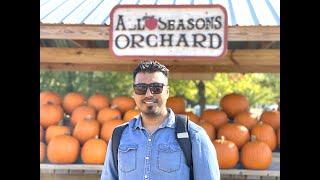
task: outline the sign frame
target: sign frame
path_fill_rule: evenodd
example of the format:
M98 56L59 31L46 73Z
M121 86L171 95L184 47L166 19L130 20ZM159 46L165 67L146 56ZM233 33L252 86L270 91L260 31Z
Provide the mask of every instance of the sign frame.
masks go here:
M120 59L129 59L127 58L134 59L156 59L154 60L160 59L175 60L179 58L179 59L188 60L216 60L223 57L227 54L228 48L228 18L226 9L222 5L216 4L213 4L209 5L118 5L114 6L111 12L110 12L109 45L109 50L113 56L114 56ZM215 9L218 8L222 11L224 15L223 30L223 41L221 45L224 48L219 56L210 56L206 55L204 56L200 56L170 55L142 55L144 54L138 55L118 55L114 50L114 34L113 30L114 18L114 13L119 9L129 9L127 8L145 9L149 8L162 9L170 9L174 8L176 9L191 8L200 9L207 8L211 8Z

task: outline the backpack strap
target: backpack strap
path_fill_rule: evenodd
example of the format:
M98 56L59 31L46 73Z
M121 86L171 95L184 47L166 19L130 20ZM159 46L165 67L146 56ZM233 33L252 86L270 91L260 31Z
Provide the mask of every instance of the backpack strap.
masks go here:
M115 128L112 135L112 151L113 159L116 171L118 171L118 149L120 142L121 137L124 130L128 125L128 123L124 123L126 124L123 124Z
M180 146L181 147L187 161L187 165L189 166L190 170L190 179L192 180L194 179L193 174L193 168L192 153L191 140L189 134L189 117L185 115L180 114L176 114L176 126L175 131L177 140Z

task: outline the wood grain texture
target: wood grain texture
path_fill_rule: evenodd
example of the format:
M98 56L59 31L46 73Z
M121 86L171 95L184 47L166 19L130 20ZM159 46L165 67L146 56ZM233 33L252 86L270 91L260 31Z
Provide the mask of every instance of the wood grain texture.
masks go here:
M276 73L280 72L280 49L246 49L244 50L240 49L238 50L229 50L226 56L220 59L214 60L206 60L192 59L187 60L179 58L169 60L162 58L154 58L157 60L167 66L171 72L180 73L204 73L227 72L254 73L258 72L263 73ZM131 72L142 59L128 59L130 58L120 59L111 55L108 48L42 48L40 50L40 68L48 70L88 71L104 71L127 72Z
M118 58L114 56L110 53L108 48L46 48L40 47L40 63L66 63L89 64L136 64L144 58L138 58L134 59L130 58ZM156 57L154 59L158 60L165 64L174 65L240 65L280 65L280 49L268 49L264 50L258 49L246 50L238 50L228 51L225 57L215 60L187 59L180 58L172 59L168 60L164 58ZM236 64L230 59L234 59L237 63Z
M189 72L198 73L208 72L215 73L219 72L232 73L280 73L280 66L271 66L273 65L267 66L239 66L209 65L204 65L200 66L188 65L189 66L181 65L165 65L169 68L170 72L185 73L191 73ZM63 63L40 63L40 69L44 70L59 71L85 71L89 72L91 71L112 72L132 72L136 65L130 64L116 65L108 64L85 64Z
M109 26L105 25L79 25L57 24L40 24L40 39L64 39L87 40L109 40ZM280 41L280 26L228 26L228 41Z

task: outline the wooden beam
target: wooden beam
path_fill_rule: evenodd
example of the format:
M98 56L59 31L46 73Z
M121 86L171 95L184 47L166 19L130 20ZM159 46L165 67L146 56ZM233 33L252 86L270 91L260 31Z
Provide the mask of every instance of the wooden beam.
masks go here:
M215 73L211 72L205 72L207 73L199 72L201 73L188 72L182 73L184 72L170 72L170 79L175 80L200 80L198 79L205 80L212 80L214 76Z
M268 49L273 45L274 41L262 41L261 44L261 49Z
M190 74L190 72L197 73L222 73L220 72L229 73L280 73L280 66L276 65L245 65L241 66L227 65L186 65L188 66L182 65L166 65L171 72L178 73L185 73ZM40 70L61 71L90 71L113 72L131 72L137 66L133 64L112 65L114 64L85 64L63 63L50 63L40 62Z
M95 25L73 25L53 24L40 24L40 39L65 39L86 40L108 40L109 38L109 27L107 26Z
M78 25L56 24L40 24L40 39L64 39L87 40L109 40L109 26L105 25ZM280 41L280 26L228 26L228 41Z
M96 64L119 65L135 65L142 60L140 59L120 59L115 57L110 53L108 48L40 48L40 62L43 63L82 64L89 64L93 65ZM280 49L256 49L244 50L240 49L238 50L228 51L226 55L220 59L214 60L200 60L196 59L190 60L185 60L177 57L177 59L169 60L162 58L154 58L159 61L165 64L171 65L190 66L210 65L239 66L245 65L264 66L262 65L280 66ZM237 64L234 64L231 59L231 58L237 61Z
M89 41L84 40L86 41L76 40L70 40L72 43L81 48L85 48L88 47Z
M280 41L280 26L233 26L229 26L228 29L228 41Z
M178 58L173 60L161 59L156 59L160 62L164 64L169 68L171 72L179 74L173 75L178 79L206 79L210 78L207 74L219 72L225 72L254 73L258 72L265 73L280 73L280 49L240 49L238 50L229 50L226 56L217 60L186 60ZM40 68L44 70L55 70L78 71L100 71L131 72L142 59L119 59L111 55L108 48L40 48ZM191 77L193 76L189 73L195 73L200 75ZM231 59L237 60L235 65ZM181 73L186 74L184 78Z

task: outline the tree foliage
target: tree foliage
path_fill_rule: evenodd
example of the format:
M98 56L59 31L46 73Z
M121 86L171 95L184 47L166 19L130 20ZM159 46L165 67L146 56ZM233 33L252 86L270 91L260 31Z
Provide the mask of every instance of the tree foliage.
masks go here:
M40 91L49 90L53 90L59 93L62 97L67 93L73 91L81 92L88 97L96 93L101 93L106 95L110 98L120 95L132 96L132 85L133 81L132 77L132 73L104 72L90 72L68 71L40 71ZM206 100L206 104L218 105L221 98L226 94L234 92L242 94L247 97L251 106L266 104L275 104L280 97L280 74L262 73L250 73L246 74L234 73L217 73L212 80L203 80L205 87L205 92L204 96ZM199 103L200 98L197 85L199 85L200 80L169 80L170 92L170 96L181 95L185 97L192 106Z
M213 79L204 81L205 83L205 90L206 104L219 105L221 98L225 95L233 92L242 94L242 95L246 96L251 106L254 106L264 104L275 104L280 97L280 74L262 73L250 73L246 74L234 73L217 73ZM195 102L199 102L199 95L197 94L198 90L196 84L199 83L199 80L194 81L170 80L170 89L171 95L184 95L185 98Z
M75 91L79 92L88 97L96 93L99 93L107 95L110 98L120 95L126 95L131 96L132 92L132 77L131 73L102 72L95 72L63 71L40 71L40 91L49 90L53 90L57 92L62 96L69 92Z
M209 82L206 82L207 92L206 97L207 95L207 103L212 104L218 104L221 98L225 95L233 92L238 93L244 95L248 99L251 106L259 104L274 104L280 96L280 75L277 76L273 74L251 73L252 74L229 73L217 74L213 80ZM270 83L266 86L266 79L270 79L269 76L273 76L274 78L279 77L273 81L267 81ZM275 85L278 83L279 85Z

